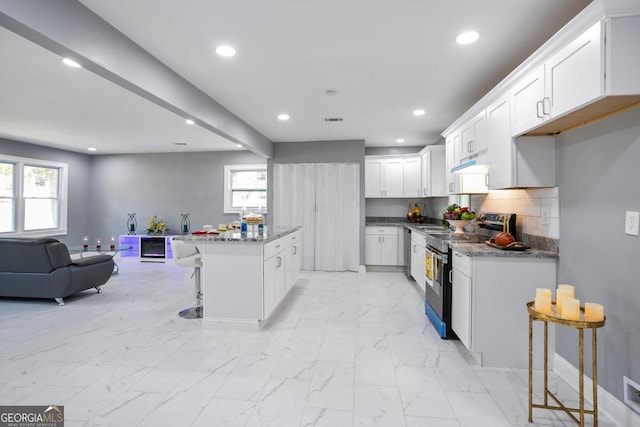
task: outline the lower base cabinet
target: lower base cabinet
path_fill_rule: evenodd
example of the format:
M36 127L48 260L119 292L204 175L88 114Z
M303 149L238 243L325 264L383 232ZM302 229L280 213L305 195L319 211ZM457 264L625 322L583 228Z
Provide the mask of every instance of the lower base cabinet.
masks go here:
M365 229L365 265L398 266L398 227L394 226L367 226Z
M299 278L301 257L301 229L264 244L257 242L204 242L202 249L204 262L201 270L203 291L203 327L215 329L239 329L254 330L259 329L289 292Z
M410 257L410 270L412 278L414 279L423 293L426 291L425 272L425 259L426 237L423 233L413 232L411 234L411 244L410 248L411 252Z
M470 257L453 251L452 306L452 329L481 366L507 368L526 369L528 365L528 315L526 303L534 299L538 287L555 289L556 281L556 260L552 258L482 257ZM536 336L534 346L538 352L534 354L534 366L541 369L543 344L541 336ZM549 330L549 352L555 352L555 337L554 330Z

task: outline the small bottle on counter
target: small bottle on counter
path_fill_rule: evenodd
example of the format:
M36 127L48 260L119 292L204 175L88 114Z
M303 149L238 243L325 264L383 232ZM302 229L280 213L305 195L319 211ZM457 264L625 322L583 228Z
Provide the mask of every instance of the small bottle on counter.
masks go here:
M246 211L245 207L243 207L241 211L240 218L240 229L241 233L246 233L247 231Z

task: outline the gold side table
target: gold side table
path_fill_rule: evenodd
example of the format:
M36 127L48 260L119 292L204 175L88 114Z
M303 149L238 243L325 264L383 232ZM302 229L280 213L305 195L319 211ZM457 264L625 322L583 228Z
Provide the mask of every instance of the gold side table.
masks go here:
M597 328L604 326L606 318L601 321L584 321L584 308L581 307L580 320L566 320L556 314L555 302L552 302L552 313L547 315L533 310L534 302L530 301L526 304L529 315L529 366L528 411L528 421L533 423L532 416L533 408L538 408L563 411L575 422L581 427L585 426L585 414L591 414L593 418L593 426L598 427L597 392ZM579 408L568 408L548 388L548 322L571 327L578 329L579 343ZM544 321L544 395L542 404L533 404L533 321ZM593 385L593 404L591 410L585 409L584 388L584 329L591 329L592 341L592 363ZM557 405L549 405L548 397L552 398ZM579 412L579 419L572 413Z

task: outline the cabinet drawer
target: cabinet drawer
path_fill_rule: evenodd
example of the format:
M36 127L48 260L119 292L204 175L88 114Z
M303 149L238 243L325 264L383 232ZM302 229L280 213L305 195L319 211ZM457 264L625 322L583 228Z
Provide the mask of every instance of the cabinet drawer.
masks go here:
M365 227L365 234L372 235L397 235L397 228L399 227L393 226L369 226Z
M472 257L466 256L454 251L453 254L453 260L452 264L453 268L458 270L467 276L472 277Z
M265 243L263 250L263 259L266 260L272 257L278 253L284 250L287 246L287 244L284 237L271 242Z

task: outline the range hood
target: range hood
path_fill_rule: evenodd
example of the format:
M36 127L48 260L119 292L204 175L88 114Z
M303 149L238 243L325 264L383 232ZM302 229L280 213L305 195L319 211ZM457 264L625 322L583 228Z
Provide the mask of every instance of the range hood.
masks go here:
M484 174L488 173L489 167L488 165L478 163L476 159L473 159L469 161L461 164L451 169L451 173L457 173Z

